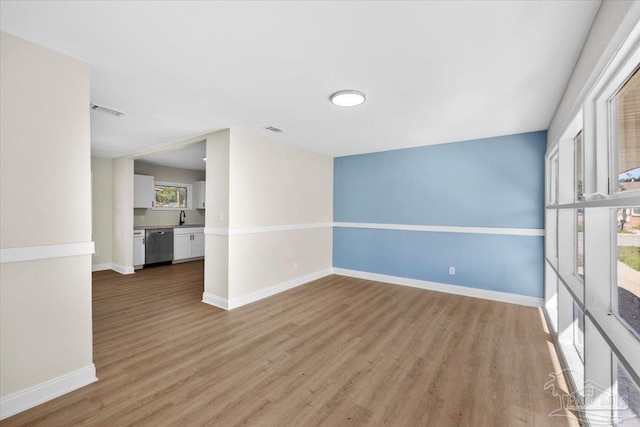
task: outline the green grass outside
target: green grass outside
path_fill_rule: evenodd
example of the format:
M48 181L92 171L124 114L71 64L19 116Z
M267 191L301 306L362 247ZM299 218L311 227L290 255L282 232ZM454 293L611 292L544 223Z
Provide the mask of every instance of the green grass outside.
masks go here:
M640 271L640 247L626 246L620 246L618 249L619 260L637 271Z

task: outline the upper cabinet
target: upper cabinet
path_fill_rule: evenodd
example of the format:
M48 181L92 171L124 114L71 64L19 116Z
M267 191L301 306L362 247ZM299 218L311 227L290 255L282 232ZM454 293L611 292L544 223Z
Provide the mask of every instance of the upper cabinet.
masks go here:
M152 176L134 174L134 208L153 208L155 200L154 177Z
M195 190L194 207L197 209L205 209L206 203L205 205L206 191L206 181L195 181Z

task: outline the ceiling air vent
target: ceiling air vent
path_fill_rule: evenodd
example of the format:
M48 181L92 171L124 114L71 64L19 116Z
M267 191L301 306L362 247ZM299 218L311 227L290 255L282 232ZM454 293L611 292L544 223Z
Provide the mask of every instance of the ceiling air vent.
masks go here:
M100 112L118 117L122 117L125 113L106 107L91 103L90 108L95 111L99 111Z
M268 126L263 129L271 131L275 133L280 133L284 132L280 129L272 126Z

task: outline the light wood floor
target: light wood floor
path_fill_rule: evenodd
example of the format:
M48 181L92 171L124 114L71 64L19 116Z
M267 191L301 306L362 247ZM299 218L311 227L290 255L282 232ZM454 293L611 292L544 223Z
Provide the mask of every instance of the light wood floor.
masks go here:
M79 424L109 426L131 425L224 426L243 424L262 426L362 425L419 426L463 426L576 425L575 420L547 416L558 407L558 400L543 388L550 372L559 370L548 350L552 347L536 309L337 276L327 277L265 300L228 312L200 303L203 287L203 265L202 261L143 270L125 277L114 272L93 273L94 359L100 381L3 421L2 426L33 425L64 426Z

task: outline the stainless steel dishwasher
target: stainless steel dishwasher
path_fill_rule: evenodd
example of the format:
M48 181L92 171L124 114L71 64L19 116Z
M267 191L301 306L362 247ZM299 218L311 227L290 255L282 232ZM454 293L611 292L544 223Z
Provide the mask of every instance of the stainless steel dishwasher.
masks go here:
M173 232L173 228L164 228L162 229L147 229L145 233L145 265L150 265L162 263L168 263L172 262L174 245Z

